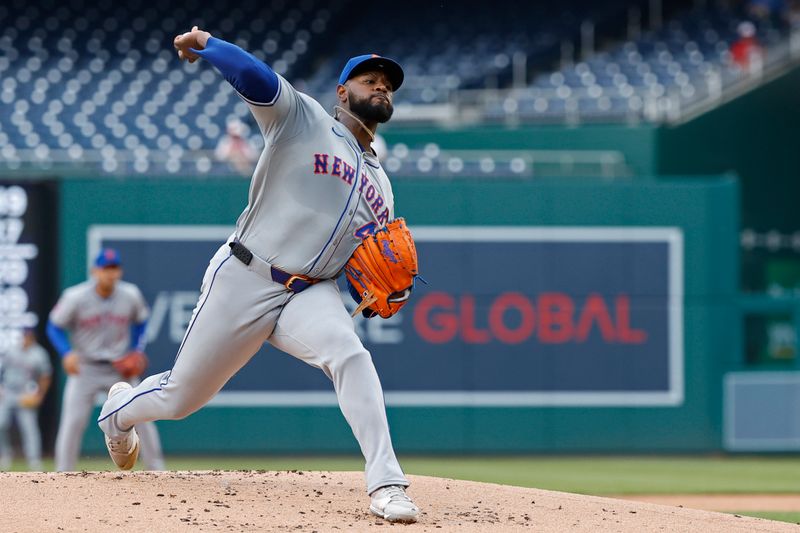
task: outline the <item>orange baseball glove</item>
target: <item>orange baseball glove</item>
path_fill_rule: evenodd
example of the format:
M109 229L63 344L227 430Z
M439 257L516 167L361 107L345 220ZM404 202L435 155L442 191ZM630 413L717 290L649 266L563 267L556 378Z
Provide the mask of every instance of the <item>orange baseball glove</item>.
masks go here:
M344 268L351 295L359 304L352 316L362 311L367 319L378 314L383 318L389 318L398 312L410 298L418 272L417 254L413 238L403 219L399 218L392 221L372 235L364 239L348 261Z
M121 376L127 379L139 376L144 372L148 364L148 358L142 351L131 351L122 357L112 362L115 369L119 372Z

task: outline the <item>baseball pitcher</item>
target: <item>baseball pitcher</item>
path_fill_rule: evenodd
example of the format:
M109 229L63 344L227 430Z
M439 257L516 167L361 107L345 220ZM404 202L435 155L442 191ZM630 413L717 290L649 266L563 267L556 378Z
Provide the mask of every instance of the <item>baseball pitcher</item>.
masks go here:
M243 50L196 27L173 40L179 59L194 62L201 57L213 65L237 91L250 109L266 142L252 176L248 204L239 218L234 232L211 259L201 286L201 294L171 370L145 379L134 389L123 383L112 388L98 421L105 434L110 456L120 468L129 468L135 462L139 444L138 430L146 421L184 418L205 405L265 342L323 371L332 381L342 411L364 454L367 493L371 495L370 511L391 521L415 522L419 511L404 490L409 484L393 451L380 382L370 355L355 332L353 321L343 305L335 280L364 242L369 247L347 273L354 293L364 314L390 316L407 301L416 273L416 256L410 234L401 219L396 220L391 184L371 146L377 126L391 118L393 95L403 81L403 70L394 60L372 54L353 57L344 67L337 85L338 104L333 117L313 99L297 91L270 67Z

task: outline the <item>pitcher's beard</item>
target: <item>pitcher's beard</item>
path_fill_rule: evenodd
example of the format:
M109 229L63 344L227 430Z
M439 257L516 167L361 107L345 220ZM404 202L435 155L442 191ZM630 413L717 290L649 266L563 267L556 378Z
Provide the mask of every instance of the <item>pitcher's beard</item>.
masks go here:
M379 99L381 103L373 103L371 97L359 99L351 92L349 96L350 110L366 122L372 122L385 123L390 119L393 113L393 105L386 100Z

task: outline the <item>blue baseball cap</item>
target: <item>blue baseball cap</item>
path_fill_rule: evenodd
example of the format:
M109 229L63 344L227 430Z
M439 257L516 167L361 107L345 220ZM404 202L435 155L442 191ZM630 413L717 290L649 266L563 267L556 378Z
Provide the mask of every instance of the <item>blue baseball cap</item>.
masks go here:
M118 251L112 248L104 248L98 255L95 260L94 263L95 266L101 268L112 266L119 266L121 263L120 256Z
M351 58L346 64L339 78L338 84L344 85L346 81L354 76L364 72L375 70L379 70L385 73L392 85L393 92L398 90L404 79L404 74L402 69L398 63L392 59L375 54L366 54Z

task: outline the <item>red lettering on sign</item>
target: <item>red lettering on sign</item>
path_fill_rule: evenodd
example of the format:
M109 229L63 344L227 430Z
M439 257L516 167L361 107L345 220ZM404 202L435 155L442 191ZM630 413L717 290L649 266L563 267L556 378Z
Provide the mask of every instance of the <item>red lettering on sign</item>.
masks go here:
M489 330L480 330L475 327L475 303L473 295L463 295L461 299L461 307L460 320L462 337L467 343L476 344L484 344L490 341Z
M454 313L456 306L455 300L451 295L441 292L434 292L424 296L415 307L413 321L416 330L424 340L435 344L450 342L458 332L458 321ZM439 312L435 313L438 308Z
M501 294L491 301L487 311L477 306L475 295L465 294L458 297L442 292L433 292L422 297L415 306L413 322L416 330L425 341L437 344L451 342L459 335L468 344L484 344L495 341L507 344L517 344L525 342L536 336L537 342L554 344L571 342L584 343L596 330L606 343L641 344L647 342L648 332L631 326L631 304L629 295L617 295L613 301L613 309L602 295L595 293L590 294L580 307L569 294L553 292L539 294L536 306L531 298L519 292L509 292ZM518 314L520 323L509 326L508 314ZM477 325L487 323L482 328Z
M587 339L594 323L596 322L603 338L607 342L613 342L615 339L615 333L613 324L607 307L601 295L595 294L591 294L587 299L579 317L576 329L576 340L581 342Z
M647 339L647 332L639 329L632 329L630 325L630 298L626 295L621 295L616 298L616 309L617 337L620 342L631 344L639 344L644 343Z
M535 326L535 316L533 304L524 295L515 292L501 294L492 304L489 311L489 323L491 331L496 339L507 344L518 344L528 339L533 333ZM515 330L507 326L504 320L505 312L512 309L518 311L521 317L520 323Z
M539 341L546 343L565 343L572 339L574 329L573 324L574 310L575 306L571 298L563 293L542 293L538 299L539 321Z

